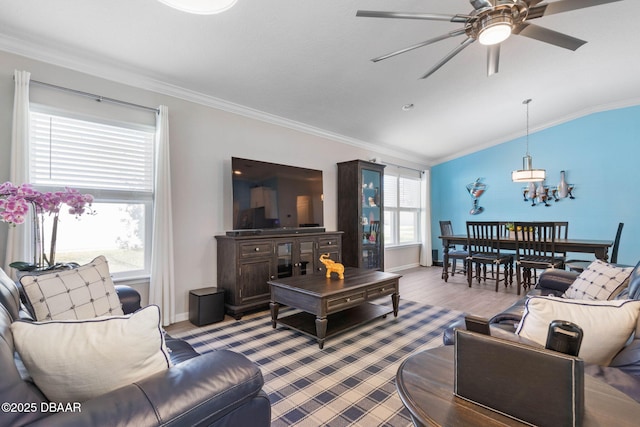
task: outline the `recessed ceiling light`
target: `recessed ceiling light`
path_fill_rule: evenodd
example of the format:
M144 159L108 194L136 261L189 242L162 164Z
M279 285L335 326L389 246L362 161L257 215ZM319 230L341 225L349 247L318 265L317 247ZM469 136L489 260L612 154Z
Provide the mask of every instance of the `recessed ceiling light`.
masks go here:
M168 6L184 12L204 15L220 13L230 8L235 4L237 0L158 0Z
M405 104L402 108L403 111L409 111L413 109L414 109L415 105L412 103L408 103L410 104Z

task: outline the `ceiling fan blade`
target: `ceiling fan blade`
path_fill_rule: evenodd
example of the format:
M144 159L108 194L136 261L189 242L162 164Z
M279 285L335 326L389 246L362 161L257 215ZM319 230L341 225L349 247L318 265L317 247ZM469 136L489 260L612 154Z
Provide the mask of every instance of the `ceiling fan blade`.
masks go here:
M469 37L465 40L458 46L453 50L438 63L434 66L425 74L420 79L424 79L430 76L465 48L476 40L473 38Z
M499 65L500 47L500 43L488 46L487 55L487 77L498 73Z
M378 57L371 60L372 62L376 62L387 59L400 54L422 47L442 40L460 35L465 34L465 29L463 28L458 30L450 32L414 45Z
M530 7L527 19L532 19L559 13L561 13L578 9L596 6L620 1L622 0L564 0L551 3L545 3L535 7ZM539 1L530 2L530 6L533 6L533 3L537 4Z
M431 20L466 23L470 16L464 15L451 15L427 13L401 12L373 11L363 10L358 10L355 16L362 17L387 18Z
M583 40L536 25L527 23L522 23L514 28L512 32L515 34L544 42L574 51L587 42Z

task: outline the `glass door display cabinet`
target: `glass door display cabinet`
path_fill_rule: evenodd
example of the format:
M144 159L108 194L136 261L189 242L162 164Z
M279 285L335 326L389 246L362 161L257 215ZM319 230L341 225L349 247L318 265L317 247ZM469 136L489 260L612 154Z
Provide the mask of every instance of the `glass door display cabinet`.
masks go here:
M384 254L383 221L384 217L383 196L383 187L384 165L361 160L355 160L347 162L338 163L338 229L343 232L342 251L343 265L351 267L366 268L384 270Z
M306 240L302 239L298 239L287 241L276 242L277 266L277 278L290 277L296 275L300 275L313 274L315 253L316 239L312 238Z

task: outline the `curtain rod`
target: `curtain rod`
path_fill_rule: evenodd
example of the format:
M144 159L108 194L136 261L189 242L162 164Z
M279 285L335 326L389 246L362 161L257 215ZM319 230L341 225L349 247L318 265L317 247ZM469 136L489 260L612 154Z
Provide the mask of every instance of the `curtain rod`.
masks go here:
M421 170L404 166L403 165L395 164L390 162L382 161L376 162L375 159L370 160L375 163L380 163L389 166L394 166L396 167L414 171L421 173L424 173L424 170Z
M158 114L160 109L145 106L137 104L93 94L86 92L78 90L68 88L56 85L35 80L30 80L30 83L41 86L72 93L77 95L86 97L91 98L99 102L107 102L140 109L154 112Z

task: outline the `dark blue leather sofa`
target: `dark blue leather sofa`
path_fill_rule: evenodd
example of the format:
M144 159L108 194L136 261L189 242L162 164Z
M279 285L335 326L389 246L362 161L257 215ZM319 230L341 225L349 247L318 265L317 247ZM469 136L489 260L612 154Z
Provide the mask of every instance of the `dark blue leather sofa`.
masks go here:
M48 401L34 383L24 377L24 369L15 352L10 325L15 319L32 319L30 312L21 300L18 286L0 269L0 393L0 402L21 404L22 410L15 404L15 411L0 411L0 426L137 426L269 426L271 411L269 399L262 389L263 379L260 369L243 355L225 350L199 355L187 342L166 336L166 344L170 351L173 366L167 370L148 377L143 380L81 403L81 412L58 412L46 410ZM140 308L140 294L130 287L116 286L125 314L131 313ZM38 408L34 412L23 408Z

